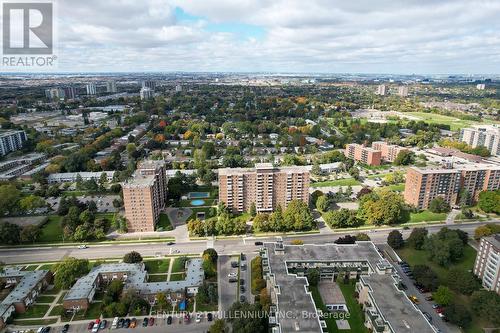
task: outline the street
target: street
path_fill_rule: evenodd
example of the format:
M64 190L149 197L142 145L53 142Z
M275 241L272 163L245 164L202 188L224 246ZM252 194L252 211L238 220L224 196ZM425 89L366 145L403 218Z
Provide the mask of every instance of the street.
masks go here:
M25 263L38 263L59 261L65 257L71 257L92 259L111 258L121 258L125 254L131 251L136 251L145 257L153 257L159 255L170 255L170 249L177 250L179 255L186 254L198 254L207 248L207 240L197 240L176 243L168 247L164 242L154 243L137 243L90 245L85 249L79 249L75 246L34 247L18 248L0 248L0 259L6 264ZM367 230L322 234L310 234L283 236L283 240L300 239L307 243L314 243L318 244L332 242L342 236L364 232L368 234L374 243L385 243L389 232L394 229L400 229L406 239L412 229L392 228L383 228L385 229ZM258 250L259 246L254 246L254 241L274 241L276 236L259 238L251 237L239 237L216 240L213 245L220 255L226 254L251 253ZM452 229L460 229L467 232L472 236L476 228L485 223L464 223L462 224L425 226L430 233L435 233L445 226ZM498 220L492 223L499 223Z

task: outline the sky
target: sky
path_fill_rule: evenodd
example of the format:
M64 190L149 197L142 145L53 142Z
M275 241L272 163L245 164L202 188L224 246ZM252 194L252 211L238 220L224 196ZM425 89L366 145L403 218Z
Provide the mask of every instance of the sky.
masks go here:
M448 0L206 0L56 0L58 70L72 72L127 71L264 72L367 73L424 74L460 73L496 74L500 73L500 1Z

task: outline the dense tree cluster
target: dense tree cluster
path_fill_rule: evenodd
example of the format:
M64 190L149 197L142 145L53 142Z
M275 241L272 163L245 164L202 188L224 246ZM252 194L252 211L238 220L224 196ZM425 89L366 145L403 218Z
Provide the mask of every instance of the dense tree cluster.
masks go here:
M444 266L458 261L463 257L464 247L467 242L467 234L462 232L459 230L452 230L445 227L441 229L438 233L431 235L425 240L423 248L427 253L429 259L438 264Z
M253 227L255 231L263 232L267 232L274 231L272 232L301 231L310 230L316 227L314 219L311 214L308 205L304 202L300 200L292 200L284 211L279 206L272 214L257 214L253 222Z
M405 203L401 194L385 189L372 192L361 197L360 200L360 207L358 212L358 216L369 224L376 225L391 225L405 222L409 220L409 210Z
M478 205L480 209L487 213L493 213L500 214L500 190L495 190L497 191L485 191L480 193L479 196Z

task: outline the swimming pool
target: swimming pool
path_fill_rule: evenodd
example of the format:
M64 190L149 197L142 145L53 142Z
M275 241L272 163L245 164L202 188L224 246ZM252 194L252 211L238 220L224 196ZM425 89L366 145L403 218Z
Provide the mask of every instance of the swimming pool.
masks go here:
M205 201L200 199L195 199L197 200L193 200L190 202L192 206L200 206L205 204Z
M188 193L188 197L189 199L198 198L208 198L210 197L210 193L208 192L190 192Z

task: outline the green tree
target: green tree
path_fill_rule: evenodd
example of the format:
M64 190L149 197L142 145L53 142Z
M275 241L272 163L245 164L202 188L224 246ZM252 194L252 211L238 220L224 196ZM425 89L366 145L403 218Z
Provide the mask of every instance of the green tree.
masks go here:
M227 332L227 327L226 323L224 319L218 319L214 321L214 323L210 326L209 331L212 333L223 333Z
M438 213L442 213L449 212L450 210L450 205L441 197L435 197L429 204L429 209L431 212Z
M497 191L484 191L479 194L478 203L479 208L485 212L488 213L493 213L500 214L500 190L495 190Z
M459 261L463 256L464 242L457 231L448 229L449 228L443 227L439 232L428 237L427 238L424 243L423 249L427 251L429 259L437 263L442 266L446 266L451 263Z
M54 281L55 286L60 289L68 289L72 286L76 279L88 273L89 271L89 261L86 259L79 259L71 257L68 257L61 262L55 266L54 270L55 274Z
M34 195L29 195L25 197L21 199L20 198L19 205L22 211L32 212L37 209L43 207L47 204L46 203L44 199L38 196Z
M395 249L399 249L403 247L404 246L404 242L402 234L397 230L392 230L389 234L387 238L387 241L388 245Z
M320 274L318 270L319 269L310 269L309 271L308 269L307 275L308 283L312 286L317 286L319 282L320 278Z
M358 219L356 211L352 211L348 209L343 208L335 211L329 211L324 214L323 217L326 223L332 228L340 228L355 227L361 225L362 221Z
M323 195L319 197L316 202L316 208L321 212L325 212L328 210L330 203L330 201L326 195Z
M128 253L123 257L123 262L126 263L138 263L143 261L143 259L139 252L133 251L132 251Z
M41 233L41 230L39 226L35 225L28 225L23 228L22 229L20 233L20 241L24 243L33 243L37 240Z
M449 305L453 299L454 298L454 294L453 293L448 287L444 286L439 286L436 291L432 294L435 302L440 305L445 306Z
M368 234L364 233L358 233L355 235L356 241L370 241L371 239Z
M307 204L301 200L292 200L289 204L285 211L283 215L285 225L287 230L300 231L307 230L311 230L315 225L315 223Z
M475 278L473 274L467 271L460 268L451 268L448 273L448 285L454 290L463 294L467 295L471 295L475 291L480 289L481 285L479 281Z
M496 233L500 233L500 226L492 223L490 224L486 224L482 226L480 226L475 229L474 237L477 241L478 240L483 237L489 236Z
M229 311L228 320L232 325L232 331L240 333L268 333L268 322L266 317L258 313L262 311L260 304L253 304L236 302L230 307ZM240 318L244 316L242 316L237 314L241 314L246 312L247 316L244 318Z
M415 163L415 153L409 150L403 150L399 152L395 159L393 163L395 165L409 165Z
M257 214L256 206L254 202L252 202L249 209L249 214L253 217L255 217Z
M471 307L475 314L484 320L491 322L495 326L500 326L500 316L498 315L500 312L500 296L494 291L480 290L474 292L471 297L470 300Z
M448 318L450 322L459 326L460 327L468 327L471 321L471 315L470 313L464 305L453 303L450 304L450 305L446 307L444 311L444 315Z
M166 296L165 293L161 292L159 292L156 295L156 299L158 307L159 305L160 310L166 309L168 305L168 301Z
M378 191L362 196L360 200L360 208L358 212L358 216L369 224L379 225L390 224L395 224L405 222L409 220L409 212L407 207L401 194L395 192L387 189L383 189Z
M412 248L417 250L421 250L423 246L427 236L428 232L428 230L424 228L414 228L411 233L406 242Z
M20 191L13 185L0 185L0 216L7 214L5 213L10 213L16 210L18 202L21 196Z
M424 265L415 265L412 270L414 277L415 281L425 287L431 290L436 290L438 286L439 282L437 274L428 266Z
M4 223L0 223L0 244L5 245L14 245L19 244L19 243L21 239L20 237L21 229L18 225L9 223L7 222L2 222Z

